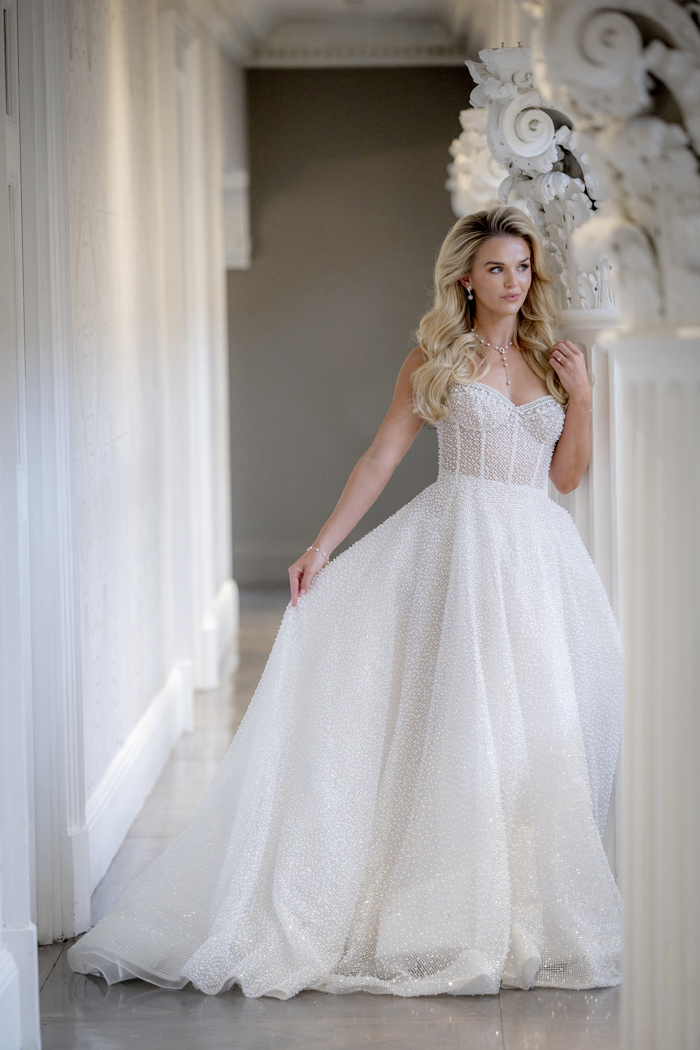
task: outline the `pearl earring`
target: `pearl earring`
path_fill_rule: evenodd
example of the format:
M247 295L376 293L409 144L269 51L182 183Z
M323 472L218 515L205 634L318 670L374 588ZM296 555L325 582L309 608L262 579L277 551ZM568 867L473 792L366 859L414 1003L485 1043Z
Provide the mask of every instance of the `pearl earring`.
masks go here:
M471 287L467 287L467 299L472 300L473 300L473 296L472 292Z

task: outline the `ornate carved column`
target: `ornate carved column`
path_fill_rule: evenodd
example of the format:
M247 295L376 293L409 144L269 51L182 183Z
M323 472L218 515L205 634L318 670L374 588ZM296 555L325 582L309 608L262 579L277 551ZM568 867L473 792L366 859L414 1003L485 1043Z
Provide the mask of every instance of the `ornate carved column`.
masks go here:
M547 0L537 5L541 17L536 38L536 82L550 106L565 108L576 120L577 133L606 197L586 227L585 250L610 258L624 326L616 338L602 339L601 353L608 355L614 480L612 502L619 540L613 551L619 562L619 607L627 655L628 695L623 751L622 888L626 911L623 1050L689 1050L700 1045L700 874L698 662L700 567L696 544L700 523L698 453L700 446L700 39L698 3L669 0L622 0L612 8L596 0Z
M600 195L600 187L586 156L580 148L571 118L561 111L547 106L533 82L530 47L510 47L480 51L481 62L466 62L477 85L469 99L476 110L486 110L485 128L489 148L494 160L502 165L507 176L498 189L501 201L519 205L529 212L542 233L551 268L556 276L561 309L610 309L613 305L608 286L606 260L595 259L589 273L585 270L576 248L575 231L590 219Z
M618 319L608 280L610 265L608 258L590 246L586 234L591 219L601 205L602 189L580 144L573 120L565 109L549 105L534 82L530 47L511 47L480 51L481 62L467 62L476 86L470 98L474 111L468 126L462 114L463 127L481 124L493 165L499 165L505 175L498 188L500 200L523 208L533 219L541 232L551 269L556 276L562 336L574 340L587 354L589 368L596 378L594 389L594 445L591 467L575 492L564 497L552 490L553 497L570 511L613 599L616 592L613 552L613 525L610 506L609 405L605 361L599 362L596 341L598 333L616 326ZM461 170L470 175L470 187L479 186L478 173L487 167L473 146L469 164L463 161ZM461 190L461 199L468 204L478 196Z
M460 122L463 130L459 137L451 143L450 152L454 159L448 167L449 176L446 185L451 194L452 209L458 217L499 204L499 187L507 175L505 168L494 157L490 151L486 132L487 114L485 110L470 108L460 112Z
M590 252L606 251L612 261L624 320L630 328L667 318L672 326L696 324L700 311L700 181L697 157L700 146L700 41L698 4L668 0L627 0L613 9L597 0L549 0L543 7L536 39L538 82L550 105L566 107L576 121L577 135L594 164L605 200L587 231L586 246Z

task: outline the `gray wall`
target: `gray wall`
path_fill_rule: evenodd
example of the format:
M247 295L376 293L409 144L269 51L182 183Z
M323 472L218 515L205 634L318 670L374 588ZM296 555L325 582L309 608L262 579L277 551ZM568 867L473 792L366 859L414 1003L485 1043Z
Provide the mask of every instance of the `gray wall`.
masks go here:
M405 69L255 70L248 74L254 260L251 270L228 273L230 350L234 576L242 586L286 584L288 565L308 547L332 509L353 466L369 445L391 401L396 376L405 356L415 344L413 332L429 301L434 257L453 219L445 186L449 142L459 133L458 113L467 105L472 82L462 68ZM436 432L425 427L373 508L346 540L345 547L373 528L436 478Z

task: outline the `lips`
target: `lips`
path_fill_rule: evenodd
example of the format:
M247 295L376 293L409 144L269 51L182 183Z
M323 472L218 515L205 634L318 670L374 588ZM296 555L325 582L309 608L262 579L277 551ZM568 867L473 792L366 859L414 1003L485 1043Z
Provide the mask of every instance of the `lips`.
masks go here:
M502 298L509 300L510 301L515 301L520 298L520 294L518 293L519 294L507 295Z

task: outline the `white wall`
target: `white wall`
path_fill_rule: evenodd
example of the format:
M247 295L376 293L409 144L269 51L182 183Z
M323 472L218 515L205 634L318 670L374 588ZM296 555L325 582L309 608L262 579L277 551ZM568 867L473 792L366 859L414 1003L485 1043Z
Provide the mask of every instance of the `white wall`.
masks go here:
M216 684L220 653L234 639L237 605L230 561L228 430L222 206L223 146L221 76L226 60L200 25L149 0L25 0L6 0L18 37L13 45L16 112L0 129L0 166L18 191L21 153L21 225L15 231L0 208L0 368L0 668L0 1021L3 1047L39 1047L36 935L42 944L83 931L90 922L90 893L110 862L181 732L191 726L193 687Z
M85 784L88 797L164 682L174 660L191 655L174 647L164 593L168 532L164 503L165 476L163 430L170 381L163 314L167 307L163 290L161 172L159 149L157 15L154 4L110 5L72 4L68 90L68 141L72 263L77 498L85 747Z
M76 503L86 808L91 890L101 877L180 732L191 725L192 687L216 685L220 650L234 624L229 533L222 186L221 53L199 26L150 0L76 0L68 6L67 141L71 260Z

